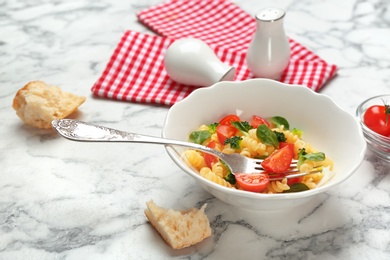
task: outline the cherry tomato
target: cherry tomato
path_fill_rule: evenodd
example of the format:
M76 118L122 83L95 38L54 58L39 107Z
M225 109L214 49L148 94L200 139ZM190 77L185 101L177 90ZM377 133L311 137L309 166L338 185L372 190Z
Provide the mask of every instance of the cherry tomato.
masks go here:
M293 184L302 182L303 178L303 176L299 176L301 177L291 178L287 179L287 184L290 186Z
M270 127L270 123L268 121L261 117L256 115L254 115L252 120L251 122L251 126L256 129L259 125L264 124L268 126L269 127Z
M388 105L376 105L369 107L366 111L363 117L364 122L366 126L375 132L381 135L386 136L390 136L390 106Z
M293 153L291 152L291 148L288 146L286 146L282 148L277 150L264 160L261 164L264 169L265 170L269 172L278 173L282 173L288 170L292 161L293 157Z
M290 150L293 155L293 159L294 157L294 151L295 147L293 143L281 142L279 144L279 149L283 148L284 147L289 147ZM293 184L297 183L302 182L303 178L303 176L299 176L301 177L291 178L287 179L287 183L290 187Z
M258 173L249 174L243 173L236 173L235 176L237 183L242 189L246 191L257 192L262 192L268 185L270 181L269 178L268 174Z
M218 138L219 142L223 145L227 137L228 138L229 138L237 134L238 133L238 129L231 125L225 125L221 124L217 126L216 131Z
M284 148L282 147L288 146L291 151L292 155L293 153L293 157L294 159L294 155L295 145L293 143L281 142L279 144L279 149Z
M203 156L205 161L205 162L208 167L211 168L214 163L218 162L219 159L215 156L211 154L206 153L205 152ZM214 149L215 149L216 145L216 143L214 140L210 142L207 146L208 147Z
M228 115L222 118L219 123L221 125L231 125L231 122L241 121L241 120L237 115L231 114L232 115Z
M287 183L290 187L293 184L297 183L302 182L303 178L303 176L298 176L300 177L291 178L287 179ZM286 176L282 174L278 175L274 175L270 176L270 178L281 177L279 178L283 178Z

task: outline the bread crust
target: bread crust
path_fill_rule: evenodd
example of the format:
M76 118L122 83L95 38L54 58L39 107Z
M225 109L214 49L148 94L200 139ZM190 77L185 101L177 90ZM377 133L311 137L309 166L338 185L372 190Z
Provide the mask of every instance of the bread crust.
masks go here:
M208 204L203 205L200 210L193 208L183 211L176 211L172 209L165 209L156 205L152 200L147 202L147 208L144 212L149 221L168 245L175 249L180 249L185 248L200 242L211 235L211 230L208 218L204 211L207 205Z
M16 114L27 124L33 127L47 129L51 128L51 121L55 119L61 119L68 116L78 109L81 104L85 102L86 98L82 96L78 96L68 92L62 91L58 86L51 86L42 81L31 81L17 92L13 100L12 107L16 110Z

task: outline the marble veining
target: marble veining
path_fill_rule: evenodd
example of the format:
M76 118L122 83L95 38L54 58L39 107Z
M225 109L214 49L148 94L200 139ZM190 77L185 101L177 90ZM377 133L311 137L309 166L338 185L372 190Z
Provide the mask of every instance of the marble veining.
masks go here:
M163 1L157 0L108 1L2 0L0 4L0 108L2 119L0 132L0 259L376 259L390 259L390 164L377 159L369 150L363 163L352 177L335 189L319 196L305 204L285 211L253 212L228 206L213 197L200 187L171 161L163 146L146 144L69 142L51 130L39 130L26 126L19 120L11 106L16 91L29 81L39 79L88 98L73 118L125 131L160 136L168 108L93 98L90 89L100 75L125 29L154 34L136 20L136 12ZM234 0L235 3L251 14L265 7L274 6L286 10L285 29L287 34L314 51L323 58L339 67L337 76L320 91L353 115L359 103L371 96L390 92L390 3L386 0L270 1ZM143 213L149 198L162 206L181 209L208 204L206 212L210 220L213 233L211 237L194 246L178 251L170 249L148 223Z

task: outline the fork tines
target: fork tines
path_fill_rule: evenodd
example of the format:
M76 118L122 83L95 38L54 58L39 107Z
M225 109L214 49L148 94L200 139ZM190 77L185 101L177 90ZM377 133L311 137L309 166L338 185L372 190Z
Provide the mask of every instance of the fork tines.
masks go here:
M296 168L293 170L282 173L273 173L265 172L263 173L267 173L269 176L271 181L277 180L281 180L285 178L288 179L304 176L312 174L321 172L323 171L322 167L317 167L308 172L304 172L300 173L298 169Z
M292 161L290 165L289 172L292 171L298 172L297 167L298 160L292 160ZM261 166L261 162L265 161L263 160L257 160L256 159L255 164L259 166L255 166L255 169L258 170L263 170L265 169Z

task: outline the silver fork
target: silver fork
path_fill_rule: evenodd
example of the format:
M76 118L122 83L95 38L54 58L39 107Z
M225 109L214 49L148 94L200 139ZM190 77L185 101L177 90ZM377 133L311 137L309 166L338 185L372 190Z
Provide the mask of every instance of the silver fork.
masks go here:
M143 135L135 133L126 132L114 129L85 122L69 119L52 120L52 127L62 136L70 140L85 142L122 142L147 143L182 146L190 148L214 155L221 159L225 163L232 173L253 173L266 172L260 164L265 160L248 158L236 153L234 154L226 154L208 147L194 143L158 137ZM281 174L268 173L271 180L279 180L285 178L293 178L323 171L320 169L314 169L308 173L300 173L297 167L297 160L293 160L288 171Z

